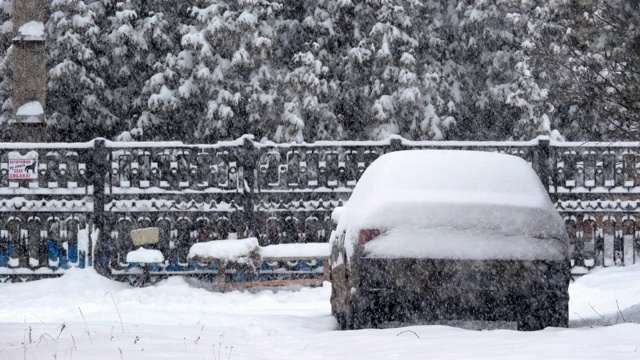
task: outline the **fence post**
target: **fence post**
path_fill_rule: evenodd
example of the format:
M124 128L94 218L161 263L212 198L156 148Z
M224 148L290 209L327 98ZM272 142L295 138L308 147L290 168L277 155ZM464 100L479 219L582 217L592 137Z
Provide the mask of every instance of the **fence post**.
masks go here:
M540 179L551 199L554 203L556 201L555 188L552 194L551 190L550 185L556 185L551 183L551 161L550 140L546 137L538 137L538 145L535 151L534 164L534 168L537 172Z
M251 138L247 137L244 140L240 154L240 164L243 170L243 199L242 203L244 216L245 227L245 236L250 237L254 236L259 238L259 229L257 225L254 208L255 176L255 171L257 166L258 156L256 149Z
M391 139L390 140L390 152L393 152L402 150L402 139L400 138L393 138Z
M94 205L93 212L93 222L96 228L99 232L99 235L95 251L94 266L97 272L105 276L109 276L108 267L108 261L105 261L105 257L109 252L109 239L105 229L105 179L108 169L108 162L107 158L108 154L104 139L96 139L94 143L94 150L92 156L92 163L90 176L93 187L93 200Z

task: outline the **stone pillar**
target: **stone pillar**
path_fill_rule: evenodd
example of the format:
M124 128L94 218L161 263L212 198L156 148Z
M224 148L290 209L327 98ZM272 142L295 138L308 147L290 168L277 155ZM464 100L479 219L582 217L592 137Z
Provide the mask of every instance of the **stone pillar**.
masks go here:
M47 58L44 34L45 10L46 0L13 0L13 25L13 56L12 60L13 80L13 91L12 95L13 109L13 117L9 122L11 138L11 142L47 142L47 136L44 110L46 105L47 83ZM46 260L41 258L46 242L40 241L40 232L35 223L28 226L20 225L21 230L28 229L29 237L20 237L20 242L14 244L16 250L14 257L19 258L21 266L28 264L32 265L30 259L41 259L40 265L46 265Z
M12 97L14 112L14 119L10 122L12 141L37 142L43 142L47 140L47 136L44 109L46 105L47 87L48 76L47 71L47 55L45 46L44 27L46 12L47 0L20 0L13 2L14 10L13 14L14 32L13 44L14 48L12 66L14 77L13 81L14 85Z

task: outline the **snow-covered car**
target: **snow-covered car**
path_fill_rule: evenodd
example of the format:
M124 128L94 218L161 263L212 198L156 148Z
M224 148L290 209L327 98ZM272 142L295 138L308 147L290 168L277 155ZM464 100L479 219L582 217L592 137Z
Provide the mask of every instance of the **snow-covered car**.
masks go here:
M507 322L522 330L535 330L550 326L566 328L568 321L568 288L570 277L568 242L565 225L536 174L527 162L515 156L487 152L444 150L416 150L389 153L380 157L369 166L357 184L346 206L333 216L337 223L332 240L331 267L332 294L331 299L332 312L341 329L386 326L390 323L439 323L452 321Z

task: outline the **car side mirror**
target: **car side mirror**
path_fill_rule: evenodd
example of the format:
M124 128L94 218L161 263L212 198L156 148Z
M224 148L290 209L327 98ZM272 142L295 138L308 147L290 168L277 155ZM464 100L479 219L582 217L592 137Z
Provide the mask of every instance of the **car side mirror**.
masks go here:
M331 217L332 223L335 225L337 225L339 221L341 215L343 211L344 207L336 207L332 212Z

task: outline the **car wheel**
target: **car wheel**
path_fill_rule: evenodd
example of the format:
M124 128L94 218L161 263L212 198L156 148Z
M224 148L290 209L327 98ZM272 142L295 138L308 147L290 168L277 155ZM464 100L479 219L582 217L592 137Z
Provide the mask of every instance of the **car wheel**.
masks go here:
M349 329L348 326L347 318L345 314L341 312L337 312L339 313L334 314L334 318L335 317L338 324L339 331L340 330L347 330Z
M378 328L383 320L377 316L380 314L375 314L367 300L361 298L357 295L350 297L348 321L349 320L349 328L355 329Z
M351 296L350 291L346 291L346 293L344 297L345 311L337 317L341 330L356 330L362 328L362 323L358 309L355 303L354 305L355 300L353 296Z
M348 291L346 291L348 286L346 276L346 272L342 270L342 277L339 271L337 271L338 267L332 265L330 272L330 279L332 286L330 301L332 314L336 319L340 330L344 330L348 329L349 322L347 320L347 312L346 310L348 302ZM340 252L337 246L334 245L332 249L332 254L331 256L332 262L336 262Z
M523 331L533 331L545 329L547 327L568 327L568 294L547 293L540 297L538 297L537 302L532 302L526 311L521 314L518 320L517 329Z
M337 323L340 330L346 330L351 329L350 312L350 307L349 303L348 294L343 294L343 291L336 289L337 287L332 285L331 306L332 310L332 314L336 319ZM338 304L339 303L345 305L346 309Z
M336 275L332 269L330 272L331 291L330 300L332 317L333 315L336 319L340 328L343 329L343 325L341 323L341 316L342 312L339 311L338 304L338 300L337 300L340 295L337 289L338 285L337 282L338 280Z
M350 275L350 271L354 271L351 267L347 266L346 252L342 250L343 261L345 265L344 271L331 271L332 290L331 299L332 314L336 319L340 330L350 330L368 328L373 327L374 323L373 315L368 306L361 299L358 291L351 290L358 287L358 283Z
M349 329L356 330L366 328L367 320L363 316L363 314L358 307L357 303L349 303L349 311L347 319L348 321L348 325Z

